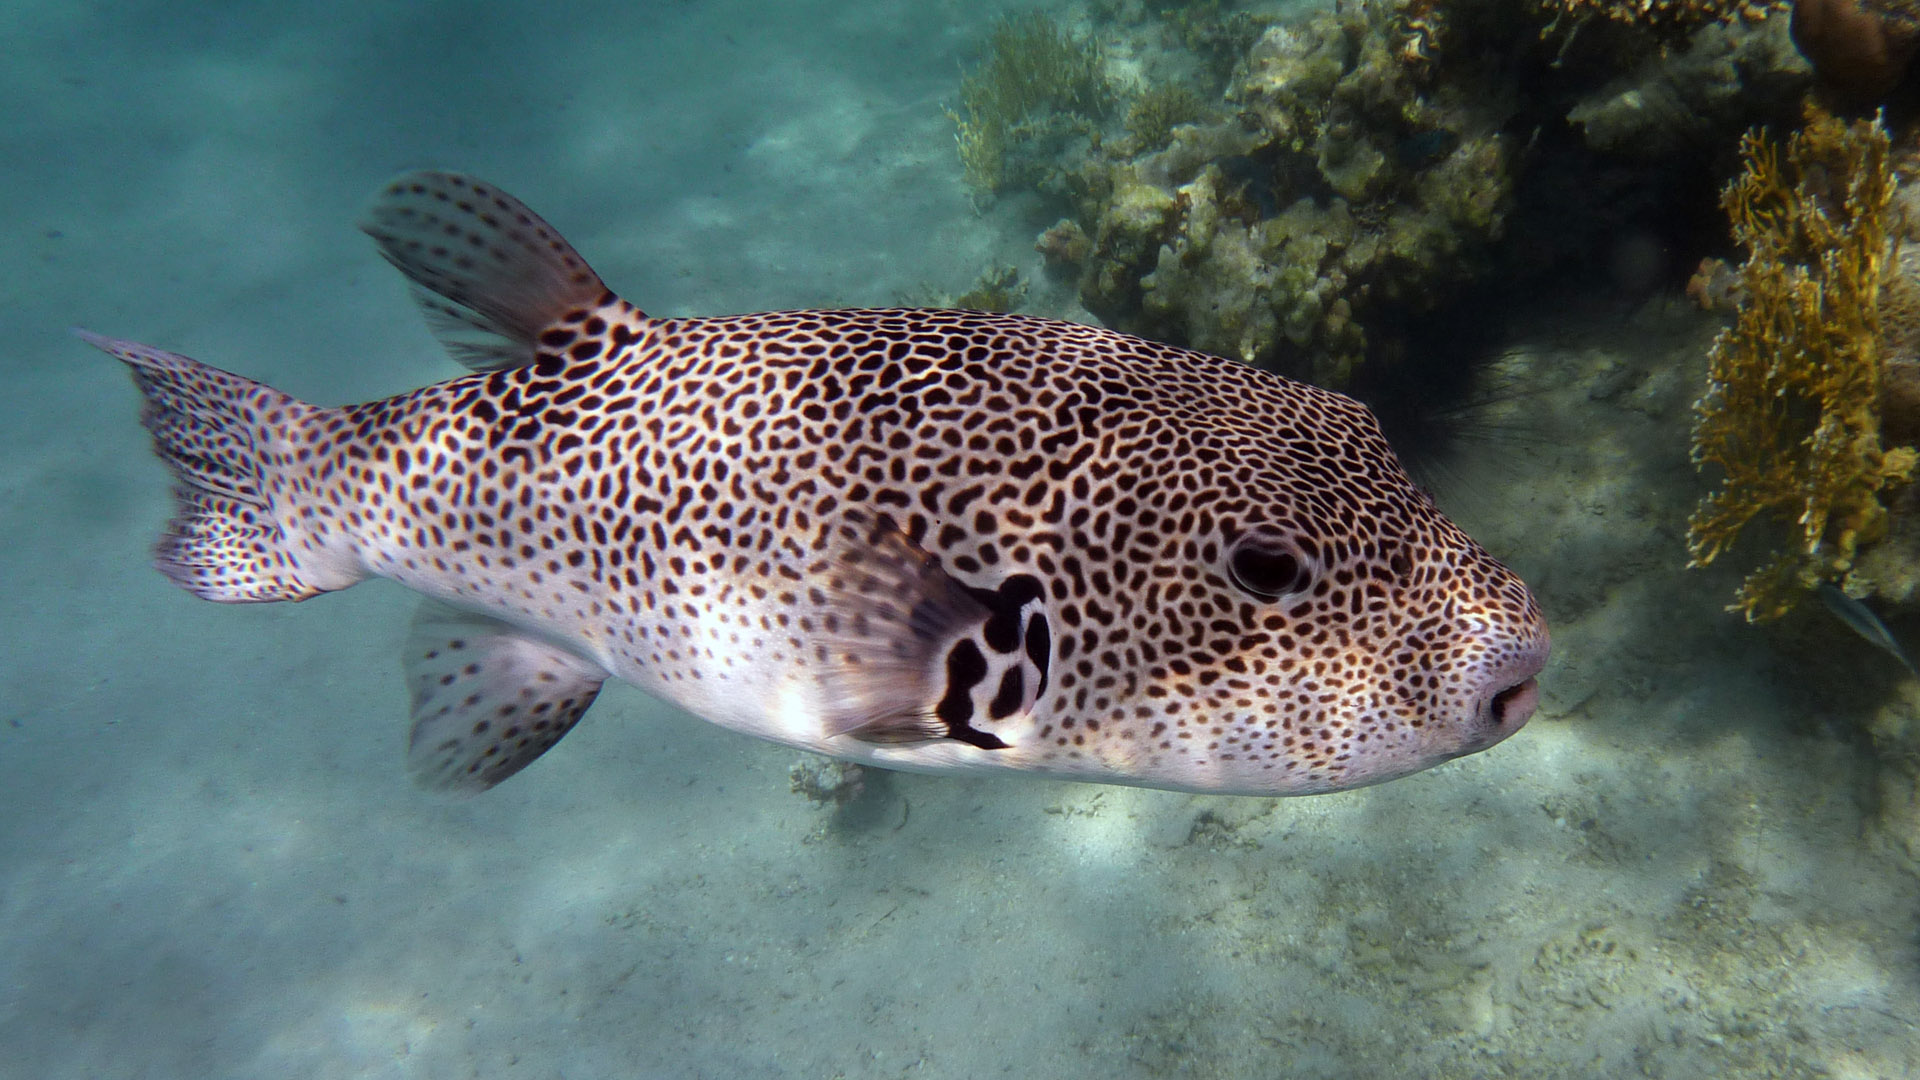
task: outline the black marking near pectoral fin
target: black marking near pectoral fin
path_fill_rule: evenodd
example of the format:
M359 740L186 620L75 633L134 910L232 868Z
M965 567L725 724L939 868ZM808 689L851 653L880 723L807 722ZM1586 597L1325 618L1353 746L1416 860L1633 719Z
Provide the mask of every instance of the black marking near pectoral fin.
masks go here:
M986 680L991 669L983 652L971 638L963 638L952 645L947 655L945 692L934 712L948 729L949 737L985 749L1003 749L1009 744L998 737L975 727L973 722L977 719L974 690Z
M406 174L388 183L364 213L360 227L377 241L381 255L406 275L435 335L456 359L473 370L490 371L531 364L536 359L539 336L571 314L596 307L612 299L604 283L560 234L520 201L484 182L458 174L429 170Z
M608 673L591 663L498 620L431 601L421 603L404 656L414 717L407 758L410 772L422 786L465 793L484 791L520 770L558 742L593 702Z
M1029 664L1034 671L1036 684L1033 691L1033 701L1044 696L1048 685L1051 660L1051 635L1045 611L1037 608L1029 612L1023 638Z

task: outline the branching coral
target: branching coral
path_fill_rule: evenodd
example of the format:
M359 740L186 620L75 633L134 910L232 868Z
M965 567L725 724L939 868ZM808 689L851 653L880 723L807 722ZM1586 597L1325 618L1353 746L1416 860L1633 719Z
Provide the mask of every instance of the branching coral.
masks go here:
M1722 197L1736 237L1749 253L1738 274L1745 298L1733 324L1710 350L1708 391L1695 405L1694 462L1723 469L1723 484L1703 500L1689 524L1692 566L1709 565L1732 544L1747 522L1764 516L1798 525L1799 541L1748 576L1731 607L1757 622L1784 614L1810 587L1846 574L1860 545L1885 533L1887 517L1879 492L1909 477L1916 461L1913 449L1883 450L1878 409L1881 376L1879 299L1883 264L1889 250L1888 208L1894 188L1887 135L1877 122L1846 122L1813 112L1807 125L1781 146L1764 132L1749 133L1742 142L1744 170Z
M961 80L961 112L947 110L957 129L956 136L967 183L980 193L991 196L1009 181L1009 154L1048 126L1071 126L1111 109L1113 95L1094 44L1077 42L1047 15L1036 13L1003 17L992 29L982 62Z

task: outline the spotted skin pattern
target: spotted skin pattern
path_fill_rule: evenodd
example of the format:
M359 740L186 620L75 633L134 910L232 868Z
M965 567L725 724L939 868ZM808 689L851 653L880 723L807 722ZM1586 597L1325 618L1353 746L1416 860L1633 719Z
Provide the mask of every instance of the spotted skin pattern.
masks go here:
M1332 791L1391 779L1496 743L1530 715L1549 640L1539 608L1521 581L1449 521L1403 471L1367 409L1350 399L1232 362L1088 326L1014 315L938 310L796 311L709 318L651 318L607 291L578 263L566 305L501 336L509 345L473 349L474 374L370 404L327 410L275 396L250 401L237 428L247 444L211 483L217 497L240 499L266 537L237 559L215 558L203 594L219 599L293 599L378 574L505 627L501 637L551 651L571 694L536 731L521 712L484 782L509 774L563 735L609 673L731 728L856 760L937 772L1002 768L1165 788L1281 795ZM480 207L425 216L424 236L441 230L514 265L514 228L477 220L520 213L521 204L465 178ZM431 282L443 320L499 329L458 275ZM451 636L429 633L409 663L425 684L474 676L458 665L435 677ZM277 393L188 361L187 378L236 380L239 395ZM441 199L449 174L431 175L411 197ZM444 740L444 771L462 762L462 735ZM442 267L451 256L431 242L413 256ZM234 576L265 581L252 596L234 595ZM123 354L145 385L164 379Z

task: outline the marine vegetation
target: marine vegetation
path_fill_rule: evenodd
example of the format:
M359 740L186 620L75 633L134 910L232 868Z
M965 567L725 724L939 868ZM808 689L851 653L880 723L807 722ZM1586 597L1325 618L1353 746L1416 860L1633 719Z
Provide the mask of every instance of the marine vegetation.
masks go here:
M1166 146L1175 126L1197 121L1206 116L1208 108L1195 91L1181 83L1163 83L1149 88L1136 97L1129 106L1126 118L1127 128L1137 147L1150 150Z
M1747 577L1730 608L1757 622L1780 617L1819 584L1846 576L1861 545L1885 535L1888 519L1881 492L1908 479L1916 462L1913 448L1884 449L1878 403L1882 376L1880 302L1883 266L1889 251L1889 204L1895 191L1888 135L1876 120L1847 122L1811 109L1807 125L1782 143L1763 131L1750 132L1742 141L1743 172L1726 189L1722 203L1747 257L1738 271L1740 308L1710 350L1708 390L1695 406L1693 460L1723 471L1721 486L1704 498L1688 526L1692 566L1707 566L1728 549L1748 523L1761 518L1778 520L1798 535Z
M956 137L967 183L981 196L991 197L1009 183L1028 182L1027 171L1043 158L1049 136L1086 130L1113 106L1113 92L1103 72L1098 47L1076 40L1047 15L1035 12L1001 18L991 30L981 62L961 80L959 111L946 110L957 127Z

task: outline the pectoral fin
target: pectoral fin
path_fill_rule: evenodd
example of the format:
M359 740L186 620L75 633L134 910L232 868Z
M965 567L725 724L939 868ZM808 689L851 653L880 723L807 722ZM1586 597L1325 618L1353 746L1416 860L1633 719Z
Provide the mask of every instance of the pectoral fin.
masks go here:
M943 656L949 645L989 618L989 610L943 570L936 559L887 521L874 526L852 524L827 578L827 595L835 617L821 644L826 665L823 679L832 704L824 722L828 735L845 735L874 744L912 743L954 736L953 728L936 712L946 688Z

